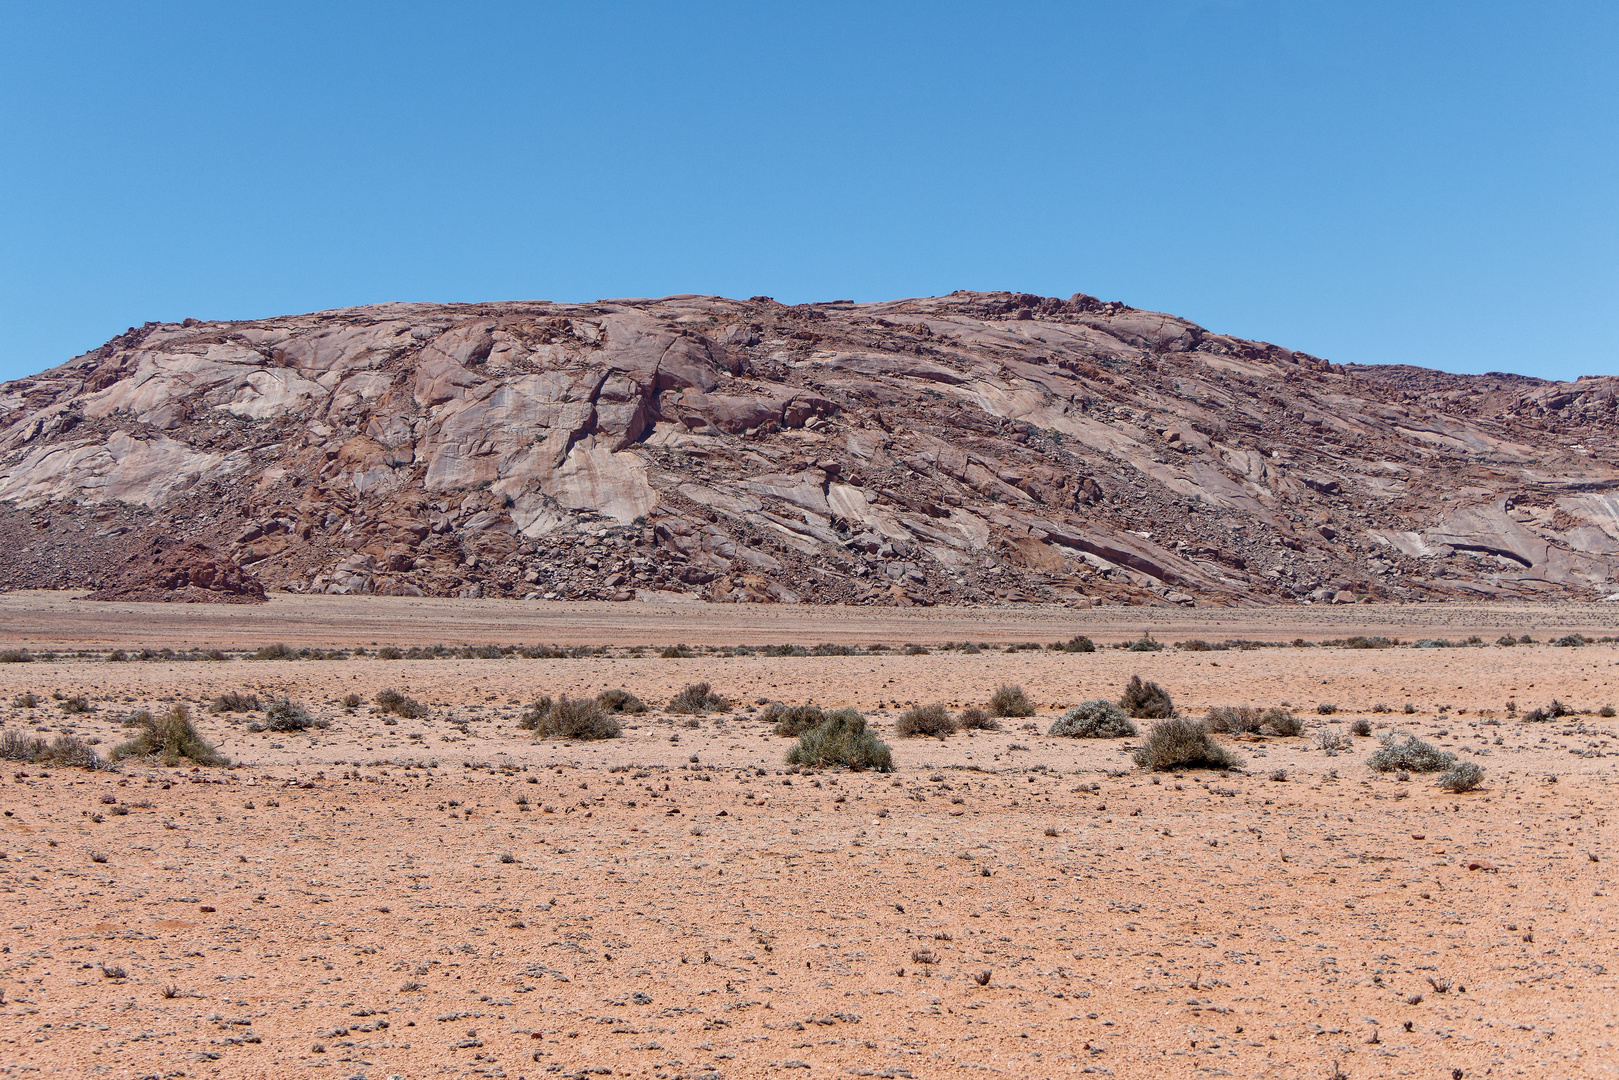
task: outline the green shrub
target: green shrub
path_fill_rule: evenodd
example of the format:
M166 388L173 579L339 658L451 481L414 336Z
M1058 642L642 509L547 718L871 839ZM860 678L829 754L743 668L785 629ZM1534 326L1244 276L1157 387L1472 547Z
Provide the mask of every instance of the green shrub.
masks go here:
M137 757L160 758L166 766L172 767L184 759L203 766L228 766L230 761L199 735L193 724L187 706L177 703L167 712L157 717L145 712L136 713L132 723L138 730L134 738L114 748L110 756L115 760Z
M1118 705L1132 718L1157 719L1167 719L1175 713L1170 695L1155 682L1145 681L1138 675L1133 674L1122 695Z
M1138 734L1138 728L1116 704L1103 699L1091 699L1071 708L1050 726L1049 735L1074 738L1117 738L1132 737Z
M237 692L230 692L215 698L209 708L209 712L217 714L222 713L240 713L259 710L261 706L260 700L256 694L244 694Z
M1300 735L1303 731L1303 721L1288 709L1274 707L1265 710L1261 718L1261 725L1277 735L1286 737Z
M864 718L854 709L844 709L830 715L824 723L804 733L787 755L786 763L811 768L845 767L855 770L872 769L883 772L893 771L892 753L889 746L867 729Z
M957 728L956 722L947 709L939 702L907 709L896 721L894 733L903 737L926 736L943 737L955 732Z
M672 698L667 706L667 711L679 714L700 714L708 712L730 712L733 703L723 697L712 692L709 682L701 682L688 685Z
M962 729L977 730L1000 730L1000 723L983 708L976 706L970 706L958 712L957 723Z
M1483 769L1475 763L1468 761L1460 761L1449 767L1438 780L1439 786L1453 793L1461 793L1475 789L1483 780Z
M1092 653L1096 651L1096 647L1092 639L1083 635L1076 635L1065 642L1055 643L1049 648L1053 651L1057 651L1073 653Z
M999 686L988 703L988 711L993 717L1028 717L1036 714L1021 685L1012 684Z
M1577 633L1563 636L1557 639L1553 642L1554 646L1559 647L1578 647L1583 646L1589 643L1588 639Z
M781 736L796 737L826 721L826 713L819 707L812 704L788 705L771 701L758 715L758 719L773 725L773 733Z
M378 692L374 700L382 713L395 715L407 719L421 718L428 714L428 709L415 699L405 696L390 687Z
M596 702L605 710L616 713L633 714L643 714L649 711L647 706L634 694L621 688L606 690L597 695Z
M1133 642L1127 647L1128 651L1147 651L1154 652L1162 650L1163 644L1151 638L1150 634L1144 633L1141 638Z
M1406 771L1411 772L1439 772L1447 769L1456 762L1455 754L1443 751L1410 735L1405 743L1399 744L1390 739L1367 759L1368 767L1378 772Z
M1209 709L1203 725L1211 732L1232 733L1254 733L1259 731L1263 723L1263 713L1257 708L1250 706L1214 706Z
M17 731L8 729L0 732L0 759L33 764L94 769L103 767L104 763L90 746L82 740L70 735L59 736L49 744L44 738L28 737Z
M1226 749L1213 741L1201 724L1178 717L1172 717L1155 724L1134 756L1135 763L1141 767L1159 771L1177 768L1232 768L1238 766L1238 759Z

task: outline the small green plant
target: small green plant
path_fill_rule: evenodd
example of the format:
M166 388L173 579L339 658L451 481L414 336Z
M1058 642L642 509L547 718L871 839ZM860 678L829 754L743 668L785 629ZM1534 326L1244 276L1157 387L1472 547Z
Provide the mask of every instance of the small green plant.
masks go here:
M1178 717L1172 717L1155 724L1133 757L1138 766L1157 771L1179 768L1207 768L1226 769L1236 767L1239 763L1236 757L1213 740L1201 724Z
M1088 739L1125 738L1138 735L1137 727L1118 705L1104 699L1091 699L1071 708L1050 726L1049 734L1053 736Z
M1146 719L1168 719L1175 712L1170 694L1155 682L1145 681L1138 675L1133 675L1126 687L1118 704L1130 717Z
M928 736L941 738L954 733L957 729L956 721L942 703L933 703L911 708L902 713L895 723L895 734L904 737Z
M629 714L643 714L650 711L643 701L632 693L624 689L611 689L600 692L594 700L605 710L616 713Z
M993 717L1029 717L1035 715L1035 709L1020 685L1010 684L1002 684L994 693L988 703L987 710Z
M1442 751L1414 736L1408 736L1404 744L1395 742L1389 737L1382 747L1367 758L1367 765L1376 772L1440 772L1448 769L1456 760L1455 755L1447 751Z
M963 730L1000 730L1000 723L984 709L978 706L970 706L960 711L957 716L957 723Z
M889 746L868 730L864 718L854 709L844 709L830 715L826 722L804 733L787 755L787 764L811 768L846 767L857 771L867 769L885 772L893 771L892 753Z
M203 766L227 766L230 762L196 732L187 706L181 702L157 717L147 712L138 712L130 719L137 732L134 738L115 747L111 753L113 760L132 758L160 758L165 766L172 767L184 759Z
M729 700L713 692L709 683L701 682L688 685L671 699L666 708L668 712L680 714L700 714L710 712L730 712L733 706Z
M390 714L406 719L420 719L428 714L427 708L414 699L406 696L391 688L387 688L378 692L374 700L382 714Z
M245 694L233 691L215 698L209 707L208 711L215 714L226 713L241 713L260 710L261 706L260 700L256 694Z
M1483 768L1470 761L1458 761L1447 769L1438 780L1438 785L1448 791L1459 794L1477 788L1483 779Z

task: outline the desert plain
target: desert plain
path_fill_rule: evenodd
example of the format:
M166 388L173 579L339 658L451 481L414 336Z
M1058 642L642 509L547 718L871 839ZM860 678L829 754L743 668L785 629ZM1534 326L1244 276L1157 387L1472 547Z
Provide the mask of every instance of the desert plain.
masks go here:
M102 754L129 736L127 716L184 704L231 768L134 759L97 771L6 762L0 854L0 1073L103 1077L968 1077L973 1076L1572 1077L1616 1075L1615 763L1616 646L1550 644L1564 635L1612 636L1612 605L1357 605L1246 609L857 609L276 596L265 606L89 604L57 592L0 595L0 647L32 658L0 665L0 730L92 740ZM1189 718L1217 705L1287 706L1307 722L1299 737L1219 735L1240 768L1150 773L1131 762L1140 739L1074 740L1046 734L1067 706L1118 693L1134 673L1161 684ZM858 707L893 749L894 772L790 769L784 739L755 717L764 701ZM537 740L517 722L533 699L619 688L652 705L609 741ZM911 704L979 705L1001 684L1022 685L1037 715L942 739L896 737L893 722ZM1484 768L1483 784L1461 794L1366 766L1382 737L1409 733ZM294 733L248 730L258 713L210 713L210 702L230 692L295 699L330 726ZM379 648L554 643L579 655L385 660ZM737 704L731 712L674 716L659 706L698 680ZM371 706L384 688L416 699L427 715L400 719ZM763 646L855 645L855 655L760 655ZM1401 646L1369 650L1317 644L1357 635L1397 636ZM1079 635L1095 638L1092 654L1018 648ZM1188 652L1175 641L1307 643ZM1538 723L1524 717L1556 698L1572 712ZM1115 648L1147 632L1168 646L1157 652ZM1415 640L1483 641L1481 645L1415 649ZM248 658L283 642L293 659Z

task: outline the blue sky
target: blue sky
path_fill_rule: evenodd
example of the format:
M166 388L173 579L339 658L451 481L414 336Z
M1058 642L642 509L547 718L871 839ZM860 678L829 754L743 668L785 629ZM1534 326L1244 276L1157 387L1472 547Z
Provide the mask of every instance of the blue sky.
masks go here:
M0 378L40 371L147 319L255 317L390 300L587 299L697 292L784 300L883 299L971 288L1094 294L1344 361L1413 363L1456 371L1506 370L1557 378L1616 371L1614 324L1619 313L1619 6L1607 3L1319 3L1308 0L1155 0L1102 4L514 4L95 4L12 2L0 6Z

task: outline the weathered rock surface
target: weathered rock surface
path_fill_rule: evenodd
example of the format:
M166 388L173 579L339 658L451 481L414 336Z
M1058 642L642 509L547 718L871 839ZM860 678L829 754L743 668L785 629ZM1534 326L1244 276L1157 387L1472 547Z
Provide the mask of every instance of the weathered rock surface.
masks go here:
M263 582L205 544L195 541L180 542L166 536L156 536L148 546L136 550L114 569L106 583L86 598L94 600L109 600L203 603L263 603L266 599Z
M0 386L0 588L107 586L160 536L216 547L221 581L241 567L273 589L345 593L618 598L681 594L715 601L908 603L1054 600L1172 604L1466 597L1588 597L1619 589L1619 467L1614 450L1616 378L1551 383L1515 375L1457 376L1407 367L1349 367L1082 295L1065 300L1007 293L959 293L890 303L797 305L693 296L593 303L393 304L257 321L147 324L53 370Z

